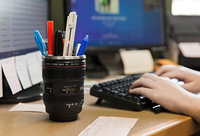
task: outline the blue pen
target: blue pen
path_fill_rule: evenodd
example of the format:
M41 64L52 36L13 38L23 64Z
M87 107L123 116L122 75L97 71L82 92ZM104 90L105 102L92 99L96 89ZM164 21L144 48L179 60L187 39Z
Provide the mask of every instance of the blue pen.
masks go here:
M46 45L45 42L42 37L38 30L35 30L34 32L35 36L35 40L38 47L42 54L42 55L47 56L48 56L47 51Z
M35 41L38 47L42 54L43 55L44 55L42 47L41 47L37 37L37 35L35 35Z
M87 46L89 38L89 35L86 35L82 41L81 45L78 52L77 56L79 56L83 55Z

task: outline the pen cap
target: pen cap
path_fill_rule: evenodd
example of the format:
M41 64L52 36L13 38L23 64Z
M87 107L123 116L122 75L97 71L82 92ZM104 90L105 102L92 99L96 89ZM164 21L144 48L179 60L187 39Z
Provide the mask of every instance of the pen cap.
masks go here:
M86 35L82 41L80 48L77 54L77 56L79 56L83 55L87 46L89 38L89 35Z
M50 114L49 115L50 120L57 121L65 122L66 121L73 121L77 119L78 118L78 114L82 111L82 105L84 101L84 81L86 74L86 58L83 54L83 56L43 56L42 65L42 70L43 82L41 83L41 87L43 94L43 100L46 107L46 112Z
M57 30L55 33L54 44L54 56L62 56L63 50L63 44L62 31L61 30Z

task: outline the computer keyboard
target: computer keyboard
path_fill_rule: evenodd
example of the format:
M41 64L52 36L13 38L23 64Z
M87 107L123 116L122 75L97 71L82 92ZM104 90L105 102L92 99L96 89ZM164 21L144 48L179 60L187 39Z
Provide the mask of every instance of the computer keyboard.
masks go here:
M152 103L149 99L144 96L140 95L132 94L129 93L129 89L133 82L138 79L141 75L132 75L124 78L110 81L97 84L93 85L90 90L90 95L97 97L98 97L96 104L98 104L103 100L105 100L111 102L124 108L125 108L136 111L140 111L152 105Z
M101 83L93 85L90 90L90 95L97 97L98 99L96 103L96 104L100 104L102 100L105 100L115 104L124 108L136 111L140 111L145 109L146 108L151 107L153 112L157 113L161 112L161 109L164 110L160 105L158 105L144 96L140 95L132 94L129 93L129 89L133 82L142 76L142 74L138 75L131 75L121 79L114 80ZM175 83L181 85L185 83L176 79L171 79L171 81Z

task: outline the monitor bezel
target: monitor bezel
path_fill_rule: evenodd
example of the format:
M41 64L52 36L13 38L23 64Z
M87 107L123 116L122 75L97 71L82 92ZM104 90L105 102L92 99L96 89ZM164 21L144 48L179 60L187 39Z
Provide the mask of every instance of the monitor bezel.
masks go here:
M165 0L160 0L161 4L162 21L163 25L162 29L163 31L163 44L155 45L135 45L137 44L131 45L113 46L106 45L102 46L95 46L90 47L88 46L85 52L85 54L91 54L108 53L113 53L117 52L121 49L134 50L139 50L146 49L151 51L152 52L166 52L168 50L167 41L166 21L166 5ZM68 1L65 0L64 3L65 17L66 15L65 21L65 25L67 21L67 16L69 15L70 11L70 0Z

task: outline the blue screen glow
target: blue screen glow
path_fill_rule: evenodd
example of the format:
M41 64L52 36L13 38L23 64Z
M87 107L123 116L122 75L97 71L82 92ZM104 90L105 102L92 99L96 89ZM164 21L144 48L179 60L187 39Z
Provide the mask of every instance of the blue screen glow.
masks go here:
M89 42L88 46L124 46L122 45L131 46L135 45L138 46L144 46L163 45L164 40L163 39L163 32L162 13L161 4L159 0L103 0L71 0L71 11L76 11L78 16L75 40L75 43L81 42L85 35L88 34L89 36Z

